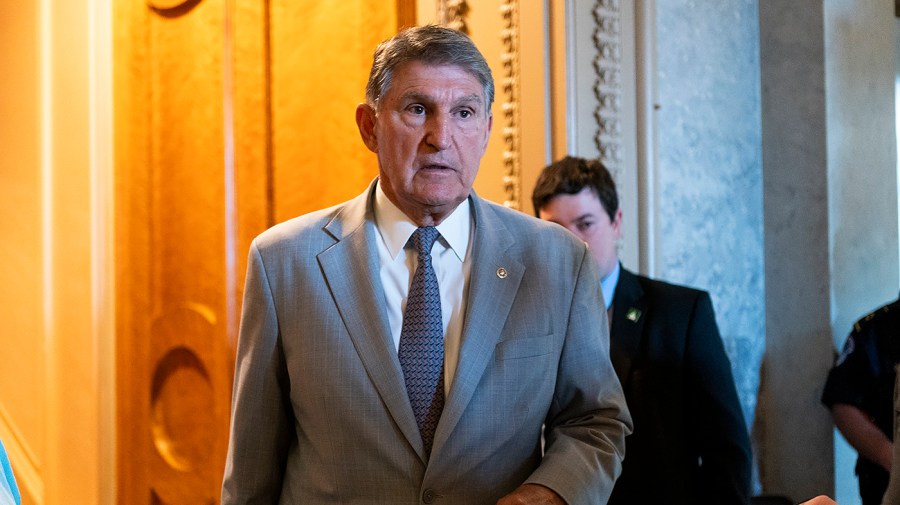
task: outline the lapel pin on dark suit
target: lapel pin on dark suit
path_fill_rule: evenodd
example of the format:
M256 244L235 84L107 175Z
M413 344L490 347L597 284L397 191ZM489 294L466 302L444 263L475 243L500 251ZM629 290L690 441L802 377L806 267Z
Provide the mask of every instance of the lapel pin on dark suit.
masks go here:
M506 269L502 267L501 267L497 269L496 274L500 279L504 279L507 277L508 273Z
M626 316L626 318L631 321L633 322L637 322L640 318L642 314L642 313L639 309L635 308L631 308L627 311Z

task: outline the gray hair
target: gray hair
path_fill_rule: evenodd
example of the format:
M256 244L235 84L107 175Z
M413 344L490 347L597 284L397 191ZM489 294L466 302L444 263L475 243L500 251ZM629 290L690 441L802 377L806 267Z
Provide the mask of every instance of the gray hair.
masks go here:
M375 49L373 62L366 88L366 100L369 105L377 109L378 102L388 91L392 83L393 73L398 66L407 62L416 61L431 65L456 65L472 75L482 84L487 107L490 107L494 99L494 84L491 71L483 56L468 36L459 31L434 25L408 28L382 43Z

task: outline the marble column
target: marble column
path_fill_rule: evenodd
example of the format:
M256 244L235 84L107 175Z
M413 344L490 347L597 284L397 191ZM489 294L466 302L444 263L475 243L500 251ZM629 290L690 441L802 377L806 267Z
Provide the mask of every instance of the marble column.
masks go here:
M766 492L788 496L797 501L819 494L832 494L833 457L830 417L819 401L823 381L833 357L830 333L827 160L823 16L822 3L764 2L760 4L760 17L764 203L765 214L766 344L755 436L762 485Z

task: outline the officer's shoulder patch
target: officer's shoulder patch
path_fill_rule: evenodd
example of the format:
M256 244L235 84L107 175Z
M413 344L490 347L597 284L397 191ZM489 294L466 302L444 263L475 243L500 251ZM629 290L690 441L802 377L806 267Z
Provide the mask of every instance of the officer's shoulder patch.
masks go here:
M852 333L847 339L841 352L836 361L835 366L840 366L854 351L856 347L855 339Z

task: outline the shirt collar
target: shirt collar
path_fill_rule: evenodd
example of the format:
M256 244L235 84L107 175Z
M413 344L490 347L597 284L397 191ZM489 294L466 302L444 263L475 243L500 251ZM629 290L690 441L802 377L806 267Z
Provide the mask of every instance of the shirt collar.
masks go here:
M374 207L376 226L386 247L392 258L396 259L403 249L417 226L414 222L399 209L387 196L384 192L379 181L376 188ZM471 204L467 201L460 205L437 226L439 232L445 244L447 244L461 262L465 259L468 249L471 226Z
M601 280L601 287L606 309L609 309L612 303L613 297L620 275L621 267L618 261L615 264L614 268L605 278Z

